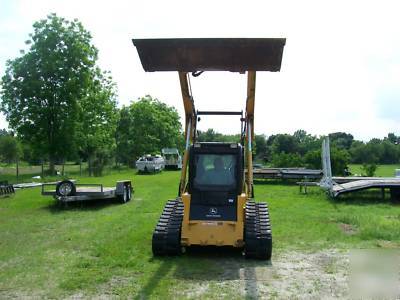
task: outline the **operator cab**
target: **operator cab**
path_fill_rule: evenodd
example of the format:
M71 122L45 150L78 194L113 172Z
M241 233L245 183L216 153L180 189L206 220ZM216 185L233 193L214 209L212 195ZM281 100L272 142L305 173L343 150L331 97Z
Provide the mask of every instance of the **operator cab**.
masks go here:
M189 186L189 192L191 195L191 202L189 220L231 221L237 221L237 196L241 194L243 185L243 147L237 143L208 143L196 143L190 147Z

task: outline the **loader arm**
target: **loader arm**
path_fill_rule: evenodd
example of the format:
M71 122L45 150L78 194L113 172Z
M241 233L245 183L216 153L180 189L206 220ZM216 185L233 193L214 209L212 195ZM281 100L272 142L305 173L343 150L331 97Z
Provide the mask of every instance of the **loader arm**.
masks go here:
M189 148L192 142L193 143L195 139L197 119L196 114L193 97L192 98L190 86L188 80L189 75L185 72L178 72L181 89L182 98L185 112L185 150L183 158L182 165L181 177L179 187L179 196L185 191L186 187L187 173L187 169L189 158Z
M248 71L247 78L247 96L246 103L245 126L245 130L246 152L246 157L247 173L245 173L246 193L249 197L254 198L253 183L253 173L252 150L252 146L254 138L254 115L255 97L256 71Z

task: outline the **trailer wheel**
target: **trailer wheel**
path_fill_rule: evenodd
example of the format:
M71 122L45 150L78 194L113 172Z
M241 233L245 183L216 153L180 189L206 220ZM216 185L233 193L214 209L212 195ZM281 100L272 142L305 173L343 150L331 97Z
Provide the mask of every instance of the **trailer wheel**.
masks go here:
M74 183L71 181L69 180L65 180L60 182L56 185L56 195L59 196L71 196L75 195L76 191L76 187Z
M131 184L126 184L125 187L126 185L127 193L127 202L131 201L132 197L132 188Z
M131 196L131 192L129 187L126 183L123 187L123 193L120 195L118 195L118 200L123 204L128 203L126 202L130 201Z

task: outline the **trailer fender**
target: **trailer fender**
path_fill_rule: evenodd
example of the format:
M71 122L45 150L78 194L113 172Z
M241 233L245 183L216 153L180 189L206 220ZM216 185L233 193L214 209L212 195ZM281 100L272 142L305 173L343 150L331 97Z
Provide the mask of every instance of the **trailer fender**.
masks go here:
M125 185L126 187L126 188L130 190L131 193L133 193L133 188L130 180L125 180L121 181L117 181L116 185L116 189L115 194L118 196L122 196L124 193Z

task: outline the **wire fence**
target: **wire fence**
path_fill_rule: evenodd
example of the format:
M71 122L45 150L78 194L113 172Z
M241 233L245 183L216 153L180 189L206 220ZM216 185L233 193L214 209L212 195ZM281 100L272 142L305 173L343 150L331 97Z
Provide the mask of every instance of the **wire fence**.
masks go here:
M106 166L99 168L91 167L90 170L86 161L79 164L73 163L66 163L63 165L55 164L55 174L50 174L49 170L50 168L49 164L45 163L40 165L32 165L22 162L23 163L0 164L0 181L5 180L16 183L43 179L47 177L52 177L56 176L60 177L83 176L100 176L109 175L114 170L121 168L127 168L120 165L119 167L111 166Z

